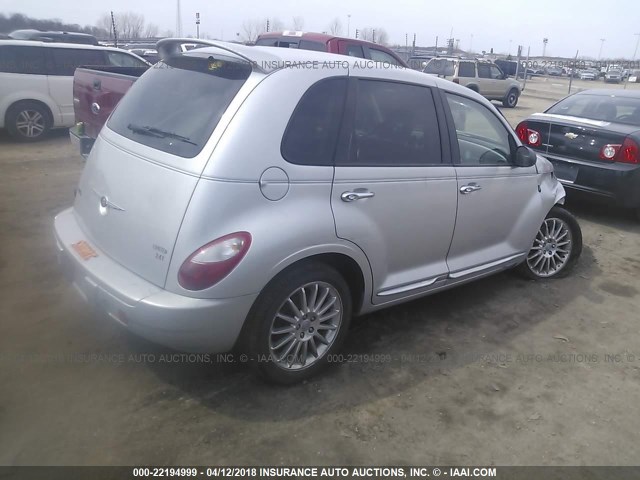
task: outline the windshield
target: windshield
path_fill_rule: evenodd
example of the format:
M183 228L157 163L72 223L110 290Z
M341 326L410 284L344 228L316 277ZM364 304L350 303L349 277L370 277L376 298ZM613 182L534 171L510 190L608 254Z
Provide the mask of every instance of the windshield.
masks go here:
M596 120L640 126L640 98L617 96L594 95L586 94L580 94L568 97L563 100L549 109L545 113L571 116Z
M200 152L231 102L250 74L250 64L238 62L226 57L194 55L179 55L167 59L150 68L131 88L115 110L108 123L108 128L134 141L180 157L192 158Z

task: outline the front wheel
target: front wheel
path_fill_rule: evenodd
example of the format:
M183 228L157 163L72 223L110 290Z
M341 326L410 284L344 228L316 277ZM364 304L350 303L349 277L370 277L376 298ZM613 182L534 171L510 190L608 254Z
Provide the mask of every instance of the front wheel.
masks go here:
M10 134L16 139L20 141L27 142L37 141L44 137L51 127L51 122L48 110L43 106L37 102L29 101L22 101L11 106L8 110L6 116L6 126Z
M329 363L331 354L338 351L346 336L351 316L351 297L345 280L334 268L321 263L310 263L293 269L283 274L270 283L259 296L249 315L243 334L243 349L247 350L252 363L259 373L268 380L282 384L292 384L314 375Z
M559 278L567 275L578 260L582 250L582 236L581 229L575 217L567 210L559 206L554 206L546 217L537 234L525 261L518 267L518 271L528 278L537 279Z
M509 108L514 108L517 104L519 96L518 90L514 88L509 91L503 100L503 106Z

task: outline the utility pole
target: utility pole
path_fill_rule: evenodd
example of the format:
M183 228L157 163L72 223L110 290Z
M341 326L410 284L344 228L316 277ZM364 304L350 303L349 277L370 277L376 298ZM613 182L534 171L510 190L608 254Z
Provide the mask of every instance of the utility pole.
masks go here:
M469 53L472 53L473 49L473 34L470 34L470 40Z
M348 28L347 37L350 37L350 22L351 14L349 14L347 15L348 19Z
M376 32L374 28L372 31L372 38L373 36L372 40L374 44L376 42L376 38L375 36Z
M602 38L600 39L601 43L600 49L599 51L598 60L602 59L601 58L604 42L607 40L604 38Z
M574 58L573 67L574 67L571 72L569 79L569 80L568 94L571 94L572 82L574 76L573 73L575 69L575 67L577 63L577 59L579 52L579 50L577 50Z
M181 11L180 0L177 0L176 21L176 37L180 38L182 36L181 21Z
M543 38L543 46L542 57L545 57L546 51L546 47L548 42L548 38Z
M112 27L114 38L114 45L117 49L118 45L118 40L116 26L115 19L113 11L111 11L111 19Z
M200 21L200 15L197 11L196 14L196 23L197 37L195 38L199 39L199 35Z

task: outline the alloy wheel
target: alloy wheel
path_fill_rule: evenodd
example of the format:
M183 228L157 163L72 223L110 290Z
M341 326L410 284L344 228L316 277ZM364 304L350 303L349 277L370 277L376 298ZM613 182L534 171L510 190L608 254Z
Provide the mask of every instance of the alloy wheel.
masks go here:
M543 223L534 241L534 244L527 257L527 263L531 271L536 275L540 277L550 277L556 274L565 267L571 255L572 247L572 234L568 225L564 220L557 218L547 218Z
M341 298L336 288L325 282L312 282L304 285L293 291L281 305L272 322L269 334L269 348L272 360L279 367L286 370L301 370L312 365L324 356L335 340L340 329L343 317L343 308Z
M45 119L43 115L36 110L23 110L17 115L16 124L16 128L21 135L28 138L34 138L39 136L45 131Z

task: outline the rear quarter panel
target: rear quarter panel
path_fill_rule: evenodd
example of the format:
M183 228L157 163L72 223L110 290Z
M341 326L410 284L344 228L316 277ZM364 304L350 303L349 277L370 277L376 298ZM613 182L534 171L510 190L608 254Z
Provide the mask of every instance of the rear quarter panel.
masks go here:
M48 77L45 75L33 75L9 73L0 73L0 128L5 127L5 118L7 110L10 106L16 102L24 100L36 100L45 104L52 114L55 127L60 123L60 110L58 106L50 96L48 88Z

